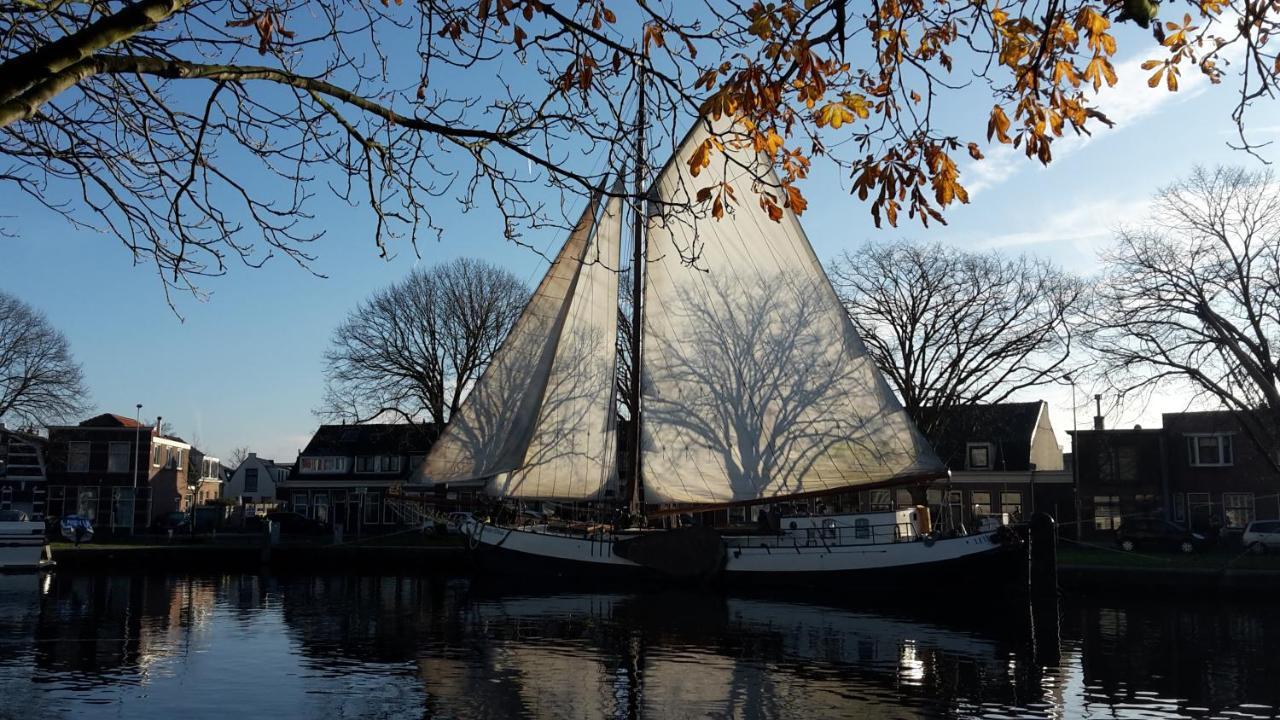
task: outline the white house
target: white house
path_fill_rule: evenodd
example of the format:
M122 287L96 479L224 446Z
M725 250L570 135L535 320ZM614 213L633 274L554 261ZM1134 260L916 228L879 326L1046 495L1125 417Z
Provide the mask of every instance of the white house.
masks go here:
M278 464L271 460L257 457L256 453L249 453L247 457L234 471L227 482L222 497L235 500L242 505L253 505L274 504L276 500L276 486L286 480L292 466L288 464Z

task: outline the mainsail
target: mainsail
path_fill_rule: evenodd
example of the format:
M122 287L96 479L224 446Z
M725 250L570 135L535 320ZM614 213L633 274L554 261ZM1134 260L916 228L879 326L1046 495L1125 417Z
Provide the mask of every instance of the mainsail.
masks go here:
M648 233L642 404L644 489L646 503L713 503L738 502L880 484L913 477L945 474L945 469L898 403L857 335L794 214L787 208L780 223L753 206L760 189L777 191L777 180L768 161L748 146L722 134L725 148L695 179L687 162L705 139L716 134L705 119L699 121L654 184ZM697 190L704 187L730 188L739 203L719 220L698 216ZM689 268L680 260L696 254L699 268Z
M436 442L414 480L433 485L488 478L491 495L573 499L597 496L616 474L613 402L618 302L617 280L622 204L618 198L612 199L598 225L595 221L599 199L592 200L493 360Z

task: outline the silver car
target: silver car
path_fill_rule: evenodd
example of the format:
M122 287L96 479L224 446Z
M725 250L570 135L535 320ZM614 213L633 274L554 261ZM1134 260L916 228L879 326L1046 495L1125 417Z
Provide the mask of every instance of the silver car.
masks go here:
M1264 552L1276 550L1280 550L1280 520L1253 521L1247 525L1242 536L1242 542L1244 547L1255 552Z

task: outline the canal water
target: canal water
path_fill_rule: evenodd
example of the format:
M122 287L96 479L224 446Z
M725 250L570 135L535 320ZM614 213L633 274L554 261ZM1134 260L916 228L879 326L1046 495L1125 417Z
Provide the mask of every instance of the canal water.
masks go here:
M957 717L1134 718L1275 717L1280 706L1280 616L1269 605L1102 599L1072 600L1032 608L986 595L981 587L940 588L935 601L867 605L689 594L524 594L480 589L459 578L326 576L320 577L79 575L58 573L50 577L0 576L0 718L530 718L892 718Z

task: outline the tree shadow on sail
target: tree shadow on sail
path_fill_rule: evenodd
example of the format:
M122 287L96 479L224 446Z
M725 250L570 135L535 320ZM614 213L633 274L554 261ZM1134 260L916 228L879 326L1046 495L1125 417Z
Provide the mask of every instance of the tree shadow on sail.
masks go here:
M496 478L490 485L490 494L495 496L582 499L602 496L616 484L615 446L616 418L611 405L615 355L612 339L599 328L579 327L560 339L558 358L543 393L535 430L519 467Z
M886 480L912 469L922 448L919 436L911 428L846 319L844 323L832 322L830 291L816 279L783 270L752 287L733 279L710 276L673 300L664 298L659 316L650 316L646 323L658 329L648 335L644 408L646 467L646 492L678 502L737 501L811 492Z

